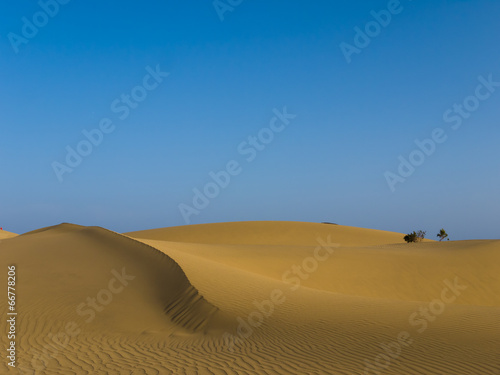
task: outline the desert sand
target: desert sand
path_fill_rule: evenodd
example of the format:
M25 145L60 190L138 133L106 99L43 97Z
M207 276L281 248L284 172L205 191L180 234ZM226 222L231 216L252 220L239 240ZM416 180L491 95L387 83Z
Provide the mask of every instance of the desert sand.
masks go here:
M17 234L8 231L2 230L0 230L0 240L2 239L11 238L17 236Z
M16 370L8 366L4 355L0 367L1 374L390 374L500 374L500 240L486 240L404 243L403 234L338 225L294 222L238 222L165 228L119 234L103 228L63 224L19 235L0 231L0 263L5 271L9 265L16 265ZM2 347L7 348L7 336L2 334ZM2 312L8 307L3 297Z

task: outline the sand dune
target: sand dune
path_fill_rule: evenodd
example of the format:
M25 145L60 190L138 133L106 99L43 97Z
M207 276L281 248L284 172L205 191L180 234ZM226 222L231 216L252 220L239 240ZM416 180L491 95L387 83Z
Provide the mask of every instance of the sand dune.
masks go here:
M134 240L101 228L63 224L54 227L42 229L3 241L1 245L1 262L4 269L10 264L17 265L18 289L18 309L21 315L18 324L21 339L19 361L21 367L30 365L26 361L44 350L45 346L50 347L49 334L62 333L67 338L70 332L80 331L68 344L73 351L77 349L81 339L90 339L96 335L121 333L125 335L160 334L165 337L177 333L183 334L216 330L222 315L216 307L204 300L190 283L182 270L175 261L157 250ZM60 365L60 360L71 361L66 350L61 350L55 358L36 359L35 364L48 367L42 373L54 372Z
M130 237L179 242L191 242L209 244L266 245L317 246L317 237L326 238L329 234L336 242L341 243L345 246L369 246L392 243L404 243L403 236L399 233L337 225L301 222L261 221L259 222L238 222L192 225L140 231L127 233Z
M5 270L7 264L16 264L18 271L19 347L18 360L25 373L54 374L494 374L500 374L500 241L458 241L405 244L400 233L324 224L277 222L246 222L198 225L133 232L122 235L100 228L65 224L43 229L0 241L0 261ZM54 337L59 338L65 345L55 345ZM9 369L2 362L2 373Z
M318 262L317 268L312 272L303 271L304 275L311 274L306 278L300 277L299 272L294 273L291 266L314 267L313 263L302 266L304 259L314 256L315 247L303 246L221 245L191 244L142 239L140 240L174 257L178 253L194 255L201 260L211 260L238 269L281 281L295 282L299 278L301 286L347 295L393 300L424 301L431 299L440 293L442 281L447 278L452 279L457 276L475 285L483 285L486 275L493 275L497 272L500 259L500 241L470 241L441 243L437 242L416 244L380 245L372 247L356 247L339 245L331 256L324 262ZM460 304L466 304L490 306L500 306L500 283L495 283L496 276L486 288L479 288L461 297Z
M17 236L17 234L3 230L0 230L0 240L8 238L11 238Z

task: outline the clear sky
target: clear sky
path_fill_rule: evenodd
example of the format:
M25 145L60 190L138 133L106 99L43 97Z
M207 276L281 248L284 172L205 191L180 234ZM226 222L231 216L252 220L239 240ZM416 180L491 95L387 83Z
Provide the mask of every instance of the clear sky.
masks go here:
M102 226L119 232L196 223L254 220L329 221L346 225L405 232L423 228L432 239L443 226L453 239L500 238L500 157L500 93L499 2L491 0L449 1L268 1L260 0L180 1L67 1L8 1L0 13L0 227L18 233L63 222Z

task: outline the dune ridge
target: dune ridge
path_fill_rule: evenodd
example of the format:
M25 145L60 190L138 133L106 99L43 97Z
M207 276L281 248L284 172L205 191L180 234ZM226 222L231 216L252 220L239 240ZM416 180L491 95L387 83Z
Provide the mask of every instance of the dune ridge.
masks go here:
M0 240L10 238L17 236L17 235L18 234L3 230L0 230Z
M152 247L130 238L99 227L85 227L69 224L62 224L54 227L45 228L2 241L0 246L2 265L17 264L19 283L19 310L26 316L42 316L54 313L54 317L44 322L45 329L60 326L61 321L77 321L81 327L94 330L106 328L139 332L151 330L170 332L176 331L197 332L213 328L211 324L219 309L204 299L192 285L179 265L166 255ZM86 297L99 295L99 291L106 290L113 275L122 275L120 279L124 277L126 286L123 291L113 296L113 301L105 306L102 312L95 308L95 317L90 325L85 323L75 307L86 301ZM38 336L36 331L24 333L30 336ZM114 290L119 282L114 282Z
M177 242L186 242L210 244L243 245L279 245L302 246L317 246L317 238L331 236L333 241L340 243L344 246L370 246L393 243L404 243L403 234L395 232L352 227L348 226L303 222L271 221L251 221L249 222L235 222L191 225L154 229L124 233L130 237Z

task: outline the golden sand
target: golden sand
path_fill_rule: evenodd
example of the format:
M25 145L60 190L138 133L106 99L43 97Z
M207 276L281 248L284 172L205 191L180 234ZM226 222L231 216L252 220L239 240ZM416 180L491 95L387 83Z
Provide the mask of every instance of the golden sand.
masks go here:
M174 227L119 234L102 228L63 224L17 236L0 232L0 261L4 270L13 263L16 267L17 318L16 347L17 367L28 374L407 374L500 374L500 240L492 240L404 243L403 234L337 225L289 222L241 222ZM0 374L15 373L4 358L0 365ZM2 310L7 311L6 300L2 298Z
M17 234L3 230L0 230L0 240L2 239L11 238L17 236Z

